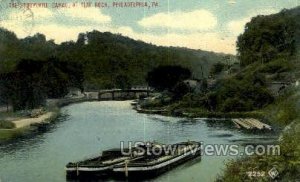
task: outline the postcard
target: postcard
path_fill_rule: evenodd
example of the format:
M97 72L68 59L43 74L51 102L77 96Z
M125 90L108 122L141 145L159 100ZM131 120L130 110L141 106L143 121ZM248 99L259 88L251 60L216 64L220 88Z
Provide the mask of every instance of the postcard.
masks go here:
M300 66L300 0L134 0L0 0L0 182L125 181L197 182L246 181L300 181Z

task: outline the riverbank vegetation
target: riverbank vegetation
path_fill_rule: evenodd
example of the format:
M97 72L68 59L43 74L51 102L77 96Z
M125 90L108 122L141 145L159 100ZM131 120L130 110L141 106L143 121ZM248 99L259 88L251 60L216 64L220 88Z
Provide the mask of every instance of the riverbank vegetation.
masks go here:
M62 62L54 58L50 58L49 60L45 61L37 61L24 59L20 60L13 72L6 73L0 74L0 89L1 87L0 95L1 101L7 105L11 105L14 111L28 109L32 109L44 106L47 98L60 98L64 96L68 93L68 88L75 87L83 89L83 76L81 64L77 63L70 63Z
M184 48L166 47L157 46L134 40L124 36L105 32L94 31L80 34L77 41L64 42L60 44L55 44L53 40L47 40L45 36L41 34L37 34L21 39L17 38L14 33L0 27L0 55L1 59L0 66L0 106L7 108L7 111L0 112L0 119L1 137L8 138L18 133L12 121L24 118L30 118L31 112L37 108L42 108L47 112L52 112L57 107L71 103L83 101L80 99L63 99L73 87L82 90L88 90L114 88L129 88L135 85L145 85L147 72L158 65L183 65L192 69L191 75L197 77L201 77L200 71L203 67L210 67L214 62L234 59L234 56ZM58 103L51 107L46 107L46 99L59 99Z
M173 99L175 92L171 89L166 89L165 92L151 100L141 102L141 106L148 109L163 109L174 115L180 115L194 117L249 117L258 118L274 126L284 129L280 138L281 154L278 156L261 156L255 155L247 158L243 158L229 163L223 175L217 181L250 181L254 180L263 181L267 181L271 179L267 172L274 166L279 173L278 180L285 181L293 181L300 178L300 135L299 95L300 91L299 84L300 56L299 52L300 44L300 7L289 10L284 10L277 14L266 16L259 16L252 18L251 22L247 23L245 27L245 32L237 39L238 57L241 62L237 71L231 72L231 66L227 67L221 64L217 64L213 66L210 72L212 75L206 79L198 80L194 80L202 89L197 89L189 84L185 84L188 88L188 92L179 99ZM247 171L264 171L266 176L254 178L249 177Z
M11 129L15 128L15 126L12 122L3 120L1 120L0 123L0 129Z
M28 109L38 108L45 105L45 100L50 98L63 98L73 88L84 90L93 90L117 88L124 89L133 86L144 86L146 83L146 73L159 65L179 65L187 67L192 70L191 74L195 77L202 77L203 75L199 74L203 67L209 67L216 61L220 62L234 60L235 56L184 48L166 47L157 46L128 38L118 34L114 34L106 32L93 31L79 34L77 41L64 42L60 44L55 44L53 40L47 40L43 34L37 34L20 39L12 32L0 27L0 55L1 59L0 66L0 106L12 107L14 111ZM207 74L204 69L204 74Z
M9 130L4 129L0 129L0 144L4 142L9 141L9 140L17 138L24 135L28 132L28 129L26 128L20 128L16 129L7 129Z
M272 109L268 108L268 111L272 111L269 115L265 115L274 123L278 124L285 127L279 139L280 155L256 155L248 157L239 158L238 160L234 160L230 161L226 164L227 166L223 174L218 177L217 181L268 181L271 179L268 173L273 167L277 170L279 174L276 179L280 181L294 181L300 179L300 117L299 112L294 112L299 110L299 103L300 99L298 90L298 94L294 94L288 97L283 102L283 100L278 103L271 106ZM249 172L253 171L262 172L266 175L262 176L248 176Z
M250 117L262 119L270 124L286 128L283 133L280 142L282 152L280 156L254 156L230 162L223 175L217 180L224 181L251 181L246 172L253 169L265 171L275 165L280 174L277 179L290 181L298 177L300 173L299 158L299 109L299 80L300 58L299 54L300 42L300 7L289 10L284 10L277 14L266 16L259 16L252 18L251 22L247 23L243 34L238 37L237 44L239 62L235 62L235 56L181 48L156 46L122 36L106 32L93 31L79 34L77 41L64 42L58 45L41 34L37 34L23 39L18 39L14 33L0 28L0 55L1 59L0 68L0 104L12 105L14 111L33 109L45 105L46 98L63 98L68 92L70 87L92 90L112 88L129 88L134 85L150 85L160 92L152 98L144 99L139 103L142 109L161 111L177 116L202 117ZM10 137L20 134L20 129L10 133L5 130L0 130L0 137ZM0 120L0 128L9 129L14 127L12 122ZM267 176L258 180L268 180Z
M176 88L176 84L183 81L184 80L190 78L192 74L190 70L177 65L178 66L174 66L171 65L167 66L162 66L155 68L148 73L146 78L146 82L147 80L149 86L154 88L159 91L163 91L166 90L170 91L175 88Z
M267 16L260 16L252 19L252 21L246 25L245 33L239 37L238 44L240 55L240 60L244 66L259 62L263 63L268 62L258 69L261 72L272 74L270 77L275 80L285 80L292 81L292 79L298 80L299 76L300 60L299 53L295 52L299 49L300 41L299 23L300 15L300 7L290 10L284 10L278 14ZM300 179L300 117L299 113L300 93L299 87L289 87L278 97L276 98L275 102L264 108L265 117L273 124L285 127L279 139L280 145L280 156L262 155L263 156L256 155L228 163L223 175L217 181L269 181L270 177L267 172L273 168L278 171L278 175L275 180L286 181L295 181ZM247 171L261 171L266 174L263 176L259 176L249 177ZM259 40L259 45L255 44ZM260 45L260 49L256 48Z
M4 112L0 113L0 144L4 142L8 141L24 136L32 134L34 132L38 131L40 126L44 126L49 125L54 121L60 116L60 111L57 105L54 107L50 107L46 108L44 112L39 115L35 117L31 117L21 111L15 112Z
M191 81L187 80L186 81L180 80L180 82L185 82L186 89L184 86L179 87L183 93L179 99L173 99L177 92L174 83L172 89L165 87L165 92L159 98L148 103L143 103L142 106L149 108L165 107L172 111L179 110L182 112L194 111L198 114L202 112L205 116L208 113L251 112L264 112L266 108L282 99L286 100L285 94L290 88L294 87L299 76L296 69L299 64L297 49L299 47L298 32L297 26L294 20L298 14L296 14L298 8L288 11L283 11L279 14L268 16L260 16L253 18L251 22L246 25L246 32L239 37L237 43L239 59L241 60L239 68L236 72L231 72L234 65L225 65L222 63L217 63L212 66L209 77L198 80L190 77ZM156 80L148 80L148 83L161 91L162 89L151 82ZM178 75L177 73L169 74L170 78ZM271 18L272 24L268 23ZM163 80L168 80L165 76ZM190 82L196 82L191 85Z

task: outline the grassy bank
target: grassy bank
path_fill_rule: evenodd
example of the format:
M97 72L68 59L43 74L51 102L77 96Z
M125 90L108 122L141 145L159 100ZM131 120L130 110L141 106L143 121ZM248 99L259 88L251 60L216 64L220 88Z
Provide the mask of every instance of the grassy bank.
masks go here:
M143 113L143 111L147 111L144 113L148 113L151 114L151 110L153 110L153 114L154 114L158 113L156 111L160 110L165 111L160 113L160 114L164 115L173 116L180 116L192 118L223 118L227 119L236 118L253 118L265 120L266 111L265 110L261 110L245 112L211 112L207 110L202 107L187 107L179 102L175 103L173 103L169 105L154 105L152 104L146 105L145 110L144 108L139 110L139 112Z
M230 112L226 113L222 112L211 112L201 111L197 111L197 108L192 108L190 109L185 109L187 110L183 113L185 117L186 116L193 118L199 117L210 118L224 118L228 119L235 118L251 118L262 119L264 115L264 112L260 111L242 112Z
M276 168L279 174L276 178L276 180L281 181L295 181L300 180L300 125L299 120L291 125L289 130L282 134L280 142L280 156L262 155L263 156L256 155L246 158L242 158L228 162L225 170L223 175L218 178L217 181L233 182L237 181L268 181L272 180L268 173L272 168ZM264 172L264 176L249 176L249 172L253 171L260 172Z
M14 123L11 121L24 117L24 114L21 112L15 112L9 111L7 112L0 112L0 129L14 129L15 127Z
M300 106L300 87L291 86L275 99L274 102L259 110L247 112L209 112L206 108L195 106L189 102L183 100L171 103L165 102L163 97L159 100L149 101L150 104L144 103L144 107L148 110L166 110L165 115L182 116L196 118L196 117L211 118L255 118L269 124L281 132L280 138L278 138L280 149L280 155L276 156L266 155L255 155L248 157L238 158L237 160L227 161L226 168L223 174L218 177L217 181L239 182L240 181L268 181L272 180L268 173L274 166L279 173L277 180L282 181L293 181L300 180L300 112L299 114ZM256 171L263 172L265 176L248 177L249 171Z
M267 119L274 125L285 126L279 139L280 151L280 155L276 156L268 155L254 155L250 157L242 158L228 162L227 167L223 174L216 181L228 181L232 182L237 181L268 181L272 180L268 173L269 170L275 167L279 174L276 179L280 181L295 181L300 180L300 116L299 112L300 106L300 101L299 90L295 90L295 91L289 94L285 97L280 98L273 104L268 107L264 110L266 114ZM249 177L248 174L249 171L258 171L266 173L264 176L257 176Z
M41 125L45 123L50 123L59 117L60 112L60 108L68 105L71 104L96 100L84 97L82 98L72 98L54 99L50 104L45 107L45 111L43 115L39 116L38 118L30 118L27 113L27 115L21 112L6 112L0 113L0 142L1 142L13 139L21 136L30 133L33 128L37 126ZM17 127L15 123L15 122L20 120L26 120L27 124L22 125L22 127ZM44 115L49 115L49 118L48 116L40 122L39 117L45 116ZM39 122L30 122L31 119L33 120L37 120Z
M30 134L37 129L38 126L43 124L46 123L50 123L59 117L59 110L55 109L53 110L56 110L54 113L52 109L51 115L52 116L48 118L39 123L33 123L29 125L25 125L22 127L15 127L15 123L14 125L13 121L1 121L0 123L4 123L6 124L2 124L0 131L0 143L2 143L11 140ZM36 119L35 117L34 119Z
M15 124L13 122L9 121L0 121L0 129L11 129L15 128Z
M24 128L20 129L0 129L0 142L6 141L11 139L16 138L24 134L25 131L26 133L26 129Z

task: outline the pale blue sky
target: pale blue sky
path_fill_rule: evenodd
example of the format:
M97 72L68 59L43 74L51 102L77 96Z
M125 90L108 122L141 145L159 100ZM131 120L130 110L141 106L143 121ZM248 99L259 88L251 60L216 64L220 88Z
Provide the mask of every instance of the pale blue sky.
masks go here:
M103 0L100 2L107 2L110 8L70 8L66 9L40 8L32 8L33 18L28 17L29 10L26 15L22 9L2 8L8 5L9 0L0 0L2 17L0 25L15 32L19 38L34 34L38 32L45 34L48 39L54 39L57 43L70 40L76 40L78 32L83 32L90 31L94 29L101 31L109 31L122 34L133 38L159 45L172 46L179 46L218 52L232 53L235 54L235 42L238 35L242 33L244 24L249 21L251 17L261 14L265 15L278 12L284 8L292 8L300 5L300 0L157 0L159 7L147 8L112 8L112 2L122 2L119 0ZM48 2L50 6L54 2L77 2L72 0L56 1L22 0L22 2ZM156 0L144 0L150 4ZM97 1L91 0L92 3Z

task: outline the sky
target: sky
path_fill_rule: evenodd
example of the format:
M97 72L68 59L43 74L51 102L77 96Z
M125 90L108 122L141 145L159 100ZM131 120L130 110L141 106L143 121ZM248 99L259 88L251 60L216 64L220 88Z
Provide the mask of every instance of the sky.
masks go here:
M76 41L79 33L95 30L103 32L108 31L113 33L117 33L139 40L158 45L167 46L174 46L185 47L210 51L236 54L236 42L237 36L243 32L245 24L250 21L252 17L259 15L267 15L279 12L284 8L289 9L300 5L300 0L139 0L90 0L92 7L86 8L82 7L79 0L17 0L0 0L0 26L12 31L20 38L40 33L44 34L48 40L53 39L57 44L66 41ZM48 3L48 8L42 8L34 7L30 9L9 7L9 3L14 1L21 3ZM147 2L150 7L113 7L113 2ZM68 3L69 8L52 8L55 2L64 2ZM94 7L94 2L101 2L106 3L110 7L98 8ZM158 6L152 6L152 2L156 2ZM79 2L73 6L74 2Z

